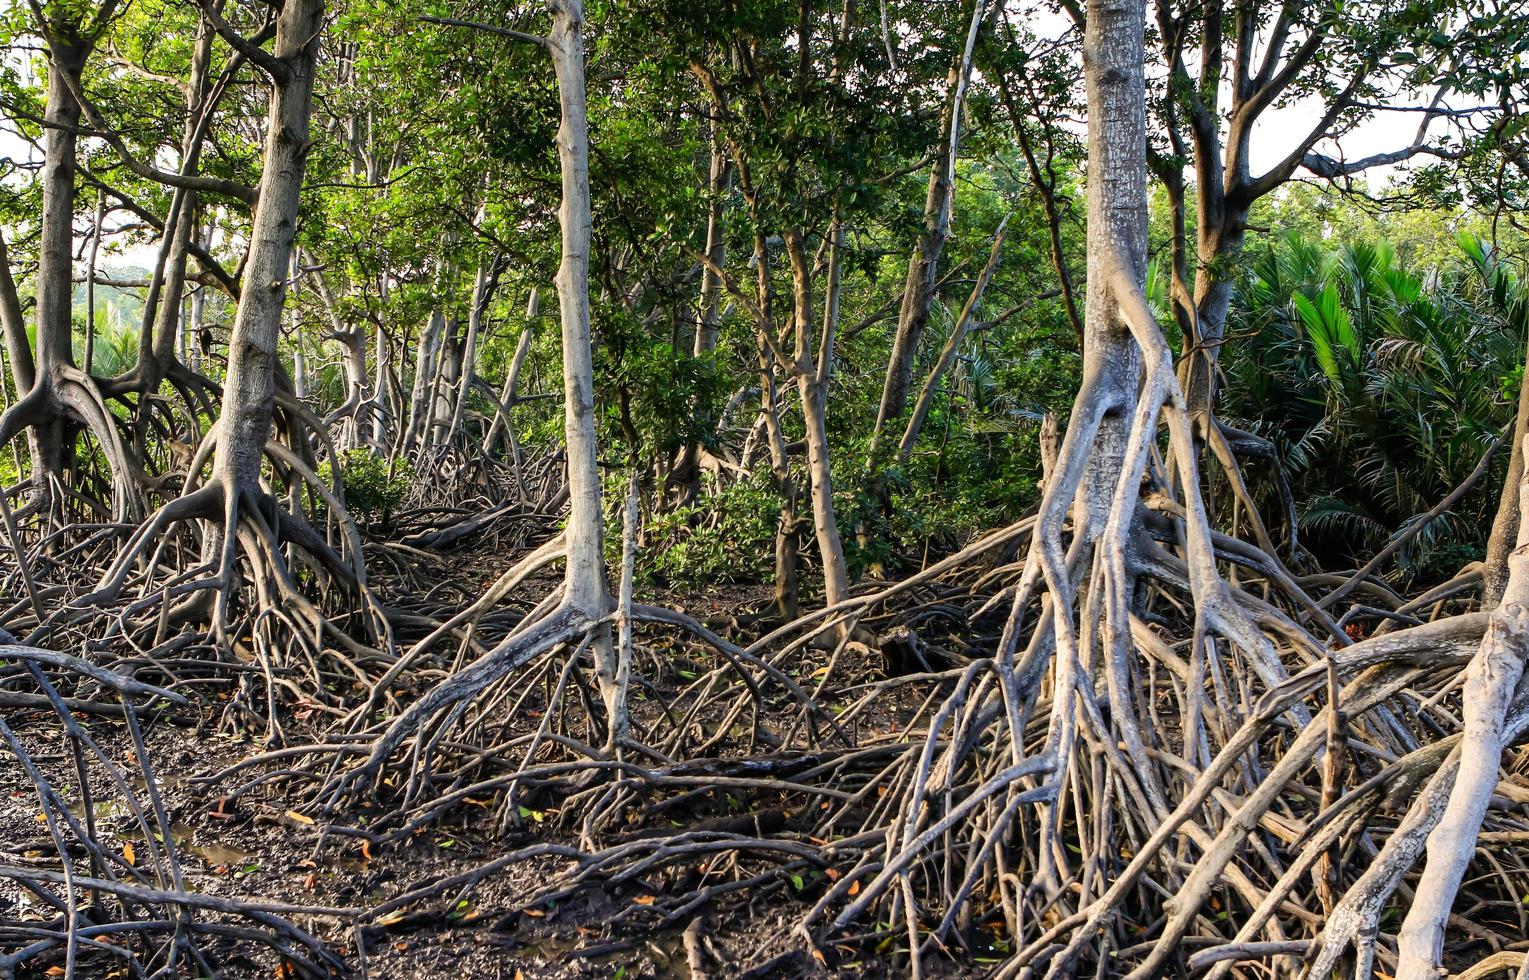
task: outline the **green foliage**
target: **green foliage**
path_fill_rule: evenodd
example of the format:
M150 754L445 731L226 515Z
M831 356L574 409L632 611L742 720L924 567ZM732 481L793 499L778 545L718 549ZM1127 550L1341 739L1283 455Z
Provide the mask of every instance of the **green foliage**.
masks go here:
M763 474L720 487L709 484L695 503L651 518L644 528L645 538L636 569L643 580L682 590L760 581L768 577L773 567L774 537L780 510L779 495ZM616 517L607 532L608 548L619 553L621 538L618 503ZM623 495L618 491L606 494L607 501L620 501Z
M837 483L836 506L851 576L885 575L896 571L904 558L915 562L952 551L981 533L1019 518L1038 501L1039 456L1037 442L1039 416L1029 412L1011 419L963 419L959 407L946 405L930 412L931 447L911 457L906 467L889 464L877 472L885 487L886 499L879 498L876 484L866 478L862 457L847 456L840 471L847 477Z
M390 475L388 460L369 449L362 448L344 451L340 457L340 478L343 488L346 507L359 523L388 522L394 509L402 503L409 485L411 470L407 462L398 462ZM330 461L326 461L320 465L319 475L330 486L334 486L333 471Z
M1298 502L1305 545L1329 567L1375 552L1458 486L1512 420L1528 325L1522 291L1488 249L1471 237L1461 239L1467 261L1423 274L1404 267L1390 245L1363 243L1327 247L1290 235L1256 256L1239 288L1229 331L1241 338L1227 349L1223 411L1227 418L1274 441ZM1429 525L1398 557L1403 575L1425 579L1452 572L1470 556L1479 556L1495 505L1492 480L1484 480L1450 513ZM1271 488L1265 487L1267 513L1278 513Z

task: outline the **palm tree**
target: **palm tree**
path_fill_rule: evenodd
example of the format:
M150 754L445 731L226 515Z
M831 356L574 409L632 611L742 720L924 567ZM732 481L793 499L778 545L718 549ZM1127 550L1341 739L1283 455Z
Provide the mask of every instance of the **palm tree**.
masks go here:
M1263 253L1238 291L1233 323L1246 339L1228 352L1227 415L1273 440L1280 448L1287 477L1306 504L1300 518L1310 547L1329 563L1373 553L1462 483L1513 416L1503 382L1518 369L1524 342L1525 319L1505 315L1503 304L1494 301L1486 266L1465 246L1472 261L1454 269L1433 270L1426 279L1399 266L1394 250L1386 244L1356 244L1336 250L1288 237ZM1449 571L1483 544L1493 502L1484 482L1453 510L1424 529L1398 556L1398 569L1407 579Z

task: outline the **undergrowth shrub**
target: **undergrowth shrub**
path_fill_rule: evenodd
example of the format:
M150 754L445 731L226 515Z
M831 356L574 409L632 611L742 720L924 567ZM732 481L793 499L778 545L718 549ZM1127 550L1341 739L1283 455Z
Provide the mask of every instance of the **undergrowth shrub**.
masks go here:
M344 451L340 456L340 474L343 485L345 505L359 524L388 523L394 510L402 503L408 488L412 470L407 461L399 460L390 477L388 460L367 447ZM334 487L332 464L326 460L320 467L319 474L326 484Z
M779 515L780 501L766 473L719 488L708 484L694 504L649 518L644 528L644 545L637 558L636 573L640 581L679 589L756 582L768 578L773 571L775 526ZM617 563L621 546L620 507L616 507L607 537L608 547ZM624 494L608 494L607 499L624 500Z

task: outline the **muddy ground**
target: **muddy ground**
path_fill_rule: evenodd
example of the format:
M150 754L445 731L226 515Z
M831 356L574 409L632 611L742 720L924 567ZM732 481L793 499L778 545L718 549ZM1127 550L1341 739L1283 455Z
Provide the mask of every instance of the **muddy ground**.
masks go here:
M906 965L900 932L810 954L790 932L831 879L786 875L759 894L751 890L701 905L681 922L666 922L645 907L667 888L679 886L673 870L612 886L598 885L550 905L526 906L532 889L571 865L566 859L548 856L514 864L462 892L410 905L361 927L336 916L294 916L294 922L332 944L357 976L371 978L675 978L692 976L682 935L693 920L710 977L902 976ZM365 828L370 816L363 808L316 819L300 813L280 785L263 786L230 805L223 797L256 772L203 782L264 748L252 738L221 723L227 694L210 691L194 709L169 711L150 720L145 734L156 779L169 813L187 889L215 895L336 908L369 908L443 877L469 872L507 851L537 842L578 843L555 795L533 798L511 828L496 827L497 807L486 800L463 806L398 843L373 843L342 828ZM58 867L55 852L32 785L17 765L0 765L0 862L16 866ZM444 601L473 598L519 555L486 541L425 568ZM769 602L766 588L737 588L703 595L640 595L641 600L677 605L715 625L747 634L750 614ZM29 752L69 790L68 744L50 712L8 709L6 717ZM150 846L103 779L93 790L99 838L134 858ZM233 977L293 976L268 949L211 944L220 973ZM127 768L134 755L120 723L107 717L83 720L99 743ZM323 729L324 716L289 704L288 740L316 737ZM757 809L783 813L789 826L795 799L731 802L736 817ZM0 889L5 918L36 912L22 891L7 884ZM964 958L964 966L930 960L936 976L976 976L985 969L981 956ZM654 817L653 826L678 826L710 816L701 807ZM115 965L109 958L85 959L80 976L111 977ZM884 714L871 722L878 737L894 737L897 719ZM534 599L554 578L525 585L521 599ZM42 960L34 975L55 976L56 960ZM884 666L869 662L856 667L873 678ZM803 661L794 671L809 677L818 666Z

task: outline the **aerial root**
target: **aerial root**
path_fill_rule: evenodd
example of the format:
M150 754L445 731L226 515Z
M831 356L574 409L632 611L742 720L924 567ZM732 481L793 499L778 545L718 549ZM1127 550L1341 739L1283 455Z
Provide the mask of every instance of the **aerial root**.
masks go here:
M37 848L52 856L27 867L0 865L0 878L26 897L14 907L43 913L0 918L0 977L45 970L71 976L120 969L142 974L173 974L184 968L203 975L217 975L217 964L236 950L265 949L275 958L271 968L317 978L345 970L345 963L328 944L291 922L292 915L326 917L341 922L354 919L360 910L295 906L206 895L187 890L174 828L161 795L138 715L144 702L186 706L180 693L139 681L72 656L33 647L0 644L0 658L14 665L0 672L0 684L11 694L18 685L30 686L51 714L41 724L62 733L64 750L55 761L34 754L20 733L39 724L0 716L0 736L37 795L48 843ZM115 695L132 747L126 769L77 721L74 703L98 704Z
M88 635L98 647L115 640L157 647L179 635L193 634L226 665L253 661L259 673L237 672L235 693L224 708L227 723L263 730L268 743L285 740L279 702L309 703L316 710L340 714L350 688L365 688L392 662L392 624L367 583L359 535L346 514L339 489L328 488L299 453L272 442L267 454L322 504L334 528L327 538L264 489L238 488L222 476L169 501L130 534L91 588L53 605L29 636L39 639L58 629ZM187 680L185 675L171 673L164 680ZM210 454L216 434L202 444ZM114 527L104 537L114 540L120 532Z
M1253 544L1214 530L1203 501L1194 428L1161 338L1134 291L1120 298L1145 369L1140 390L1086 380L1036 514L903 581L803 616L751 642L733 642L684 614L631 601L628 580L612 610L579 608L558 587L527 609L497 607L564 553L560 538L543 541L474 600L451 607L437 589L389 610L371 600L354 524L309 522L304 514L344 515L344 499L319 480L307 445L267 450L289 488L283 499L207 485L165 505L139 531L115 530L128 544L91 595L66 607L41 575L23 599L42 630L78 628L60 609L111 605L111 635L136 642L150 676L176 692L200 676L180 668L182 623L205 614L215 625L198 644L244 647L233 711L279 746L212 777L232 797L280 789L304 811L338 824L364 806L369 841L399 844L465 805L479 806L512 850L477 868L417 884L367 914L370 929L387 929L399 915L444 915L488 877L525 861L547 870L505 917L592 887L644 890L614 918L633 928L687 928L731 895L792 895L804 903L796 935L825 958L838 946L897 941L915 977L931 958L958 946L1004 957L999 976L1239 971L1395 967L1428 954L1393 949L1387 931L1429 838L1449 842L1443 885L1420 882L1404 946L1435 941L1483 820L1505 833L1529 834L1520 812L1485 809L1493 794L1521 802L1497 777L1502 751L1526 730L1521 629L1483 612L1441 616L1480 585L1476 570L1409 602L1369 575L1298 575L1287 568L1228 468ZM522 535L556 497L555 457L541 469L516 456L516 470L543 474L540 496L521 485L512 505L409 512L410 543L392 546L398 561L481 534ZM418 460L411 495L484 493L485 479L447 446ZM595 635L617 623L632 697L629 729L612 708ZM320 744L288 745L279 720L283 700L334 719ZM1529 868L1499 865L1482 902L1515 905ZM901 642L910 662L875 671L878 637ZM1211 450L1225 470L1238 448L1217 429ZM33 544L26 568L56 570ZM247 611L224 597L240 590L256 598Z

